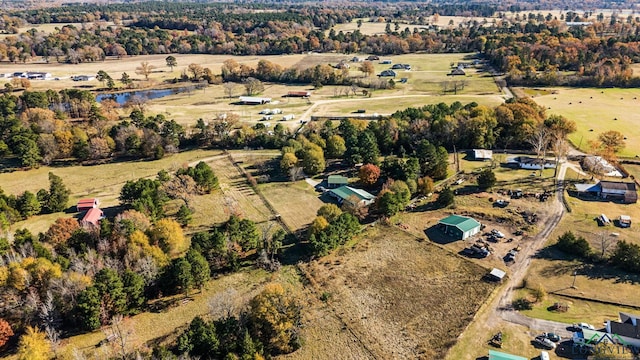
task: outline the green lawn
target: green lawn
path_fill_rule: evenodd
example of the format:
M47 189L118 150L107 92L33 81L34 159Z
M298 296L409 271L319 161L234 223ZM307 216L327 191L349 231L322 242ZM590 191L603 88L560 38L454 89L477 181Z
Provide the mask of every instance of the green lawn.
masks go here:
M554 114L562 115L576 122L577 126L577 131L569 136L574 145L585 151L589 151L589 141L597 138L598 134L610 130L614 130L622 132L626 138L626 147L620 152L620 156L633 157L640 154L640 114L637 110L640 105L640 89L627 89L611 88L607 89L585 88L575 89L559 88L557 94L551 94L536 96L533 100L547 109L547 115Z

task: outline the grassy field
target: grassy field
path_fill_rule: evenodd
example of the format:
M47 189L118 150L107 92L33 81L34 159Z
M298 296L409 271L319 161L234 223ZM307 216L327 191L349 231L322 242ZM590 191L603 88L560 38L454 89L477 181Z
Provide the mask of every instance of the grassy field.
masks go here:
M0 183L4 191L10 194L19 194L26 190L34 192L41 188L48 188L48 172L50 171L61 177L71 192L69 206L73 205L78 199L86 197L98 197L101 201L103 209L119 205L118 197L125 182L145 177L155 177L158 171L163 170L174 171L189 164L193 166L200 161L205 161L211 166L219 179L221 190L206 195L193 197L191 204L194 208L193 222L187 231L226 221L231 213L236 213L257 222L265 221L271 217L270 212L249 185L246 179L220 151L194 150L169 156L157 161L147 161L112 163L95 166L75 166L55 168L43 167L28 171L18 171L7 173L0 173ZM44 231L59 217L76 216L74 212L39 215L13 225L13 229L26 228L36 233ZM252 156L256 158L271 158L280 154L276 152L265 152L255 151ZM236 151L236 157L241 158L248 156Z
M521 311L522 314L530 317L562 322L569 324L581 322L586 322L592 324L597 328L607 320L614 320L619 318L619 312L637 313L637 309L623 307L603 304L590 301L584 301L572 299L565 297L552 295L548 295L540 302L535 304L532 310ZM568 305L568 312L561 312L549 311L547 308L558 302ZM528 290L524 289L518 291L515 296L518 297L530 297Z
M441 359L495 286L479 280L486 270L430 243L421 241L410 235L395 228L377 227L370 230L353 250L340 251L303 267L318 295L327 293L329 309L341 318L347 329L359 339L355 346L364 346L374 358L408 358ZM351 350L334 347L332 354L349 354ZM314 322L322 326L324 316ZM306 344L310 352L314 349L314 344Z
M269 183L260 185L260 190L282 218L282 219L291 229L296 230L304 228L314 220L317 210L324 204L319 198L318 193L314 191L312 187L303 180L292 183Z
M176 154L156 161L142 161L118 162L94 166L43 167L26 171L19 171L0 173L0 187L7 193L16 195L26 191L36 192L42 188L48 189L48 173L52 172L61 177L65 185L71 192L68 206L73 206L78 199L88 197L99 197L103 209L119 205L118 197L122 186L129 180L135 180L145 177L153 177L162 169L173 171L186 164L220 154L220 151L195 150ZM26 228L35 233L45 231L59 217L66 217L75 216L75 213L54 213L56 214L39 215L13 225L13 229Z
M555 114L562 115L576 122L577 126L577 131L569 136L574 145L585 151L589 151L589 141L597 139L598 134L610 130L616 130L622 132L626 139L626 146L619 154L625 157L634 157L640 154L640 114L636 111L640 103L640 89L597 89L593 88L575 89L559 88L557 94L549 94L534 96L533 100L547 109L547 114Z

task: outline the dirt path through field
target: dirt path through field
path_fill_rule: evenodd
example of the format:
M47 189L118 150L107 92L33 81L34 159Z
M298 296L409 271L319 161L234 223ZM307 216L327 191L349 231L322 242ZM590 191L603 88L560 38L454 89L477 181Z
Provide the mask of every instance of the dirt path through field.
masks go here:
M465 332L472 334L485 334L489 340L488 332L500 327L501 322L505 321L524 326L537 331L555 332L563 337L570 337L571 333L566 328L571 324L530 318L514 310L511 304L513 300L514 291L521 285L536 252L543 247L549 237L564 215L565 210L561 200L564 189L564 178L569 165L566 161L561 163L558 175L556 189L556 197L549 204L548 211L550 212L542 226L541 231L524 245L518 255L518 259L514 267L515 271L510 274L506 283L487 306L489 310L482 313L472 322Z

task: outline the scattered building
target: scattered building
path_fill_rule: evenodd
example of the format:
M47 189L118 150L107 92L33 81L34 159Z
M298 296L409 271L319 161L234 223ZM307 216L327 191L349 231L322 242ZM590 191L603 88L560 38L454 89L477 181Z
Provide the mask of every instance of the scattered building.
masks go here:
M295 116L294 114L287 114L289 115L284 115L281 120L283 121L287 121L292 120L296 117Z
M83 227L89 227L93 226L98 227L100 223L100 220L104 218L104 214L103 211L98 208L90 208L86 213L80 222Z
M589 347L593 347L606 341L609 344L616 344L622 346L631 347L635 349L640 349L640 316L619 312L620 321L616 321L610 320L606 321L604 331L600 331L584 329L580 332L575 332L572 339L575 344Z
M99 199L95 198L87 198L83 199L81 199L77 202L76 208L78 212L85 211L94 208L98 208L100 204L100 203Z
M307 91L289 91L287 95L287 97L303 97L307 98L311 96L311 92Z
M592 25L592 22L566 22L566 25L570 27L584 27Z
M95 80L95 76L89 75L75 75L70 77L74 81L90 81Z
M493 268L489 274L487 276L490 280L500 282L503 280L506 275L506 272L502 270L495 268Z
M457 239L462 240L466 239L470 237L479 233L481 228L481 224L474 219L469 217L457 215L451 215L441 220L437 223L444 233Z
M331 189L333 188L337 188L341 186L348 185L348 178L340 175L329 175L327 179L327 187Z
M240 102L247 105L258 105L270 103L272 99L271 98L261 97L256 97L243 96L239 97Z
M593 173L610 177L618 177L622 178L623 174L614 166L605 159L600 156L586 156L582 159L581 164L582 168L585 170Z
M373 203L376 197L364 190L351 187L347 186L342 186L335 189L331 189L328 194L337 199L339 204L342 204L346 201L354 205L362 205L367 206ZM357 204L352 203L357 200Z
M482 149L473 149L473 155L475 160L483 161L492 160L492 150Z
M47 72L27 72L25 77L28 79L33 80L47 80L52 78L52 74Z
M539 170L543 168L547 169L556 167L555 161L547 159L543 159L533 158L524 156L521 156L508 159L508 164L514 165L522 169L533 170Z
M528 358L526 358L506 353L493 350L489 350L489 355L488 360L528 360Z
M447 75L451 76L465 76L466 74L466 73L462 67L458 67L458 68L451 70L450 74Z
M574 184L579 195L588 195L600 198L600 199L607 200L621 201L624 203L636 203L638 198L637 193L636 184L633 182L623 182L601 181L595 184Z

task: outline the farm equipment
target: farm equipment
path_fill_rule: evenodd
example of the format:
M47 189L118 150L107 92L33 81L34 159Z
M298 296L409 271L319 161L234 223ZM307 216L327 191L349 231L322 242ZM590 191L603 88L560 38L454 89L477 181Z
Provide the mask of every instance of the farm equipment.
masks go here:
M497 348L501 348L502 346L502 332L499 332L493 336L489 341L489 344Z

